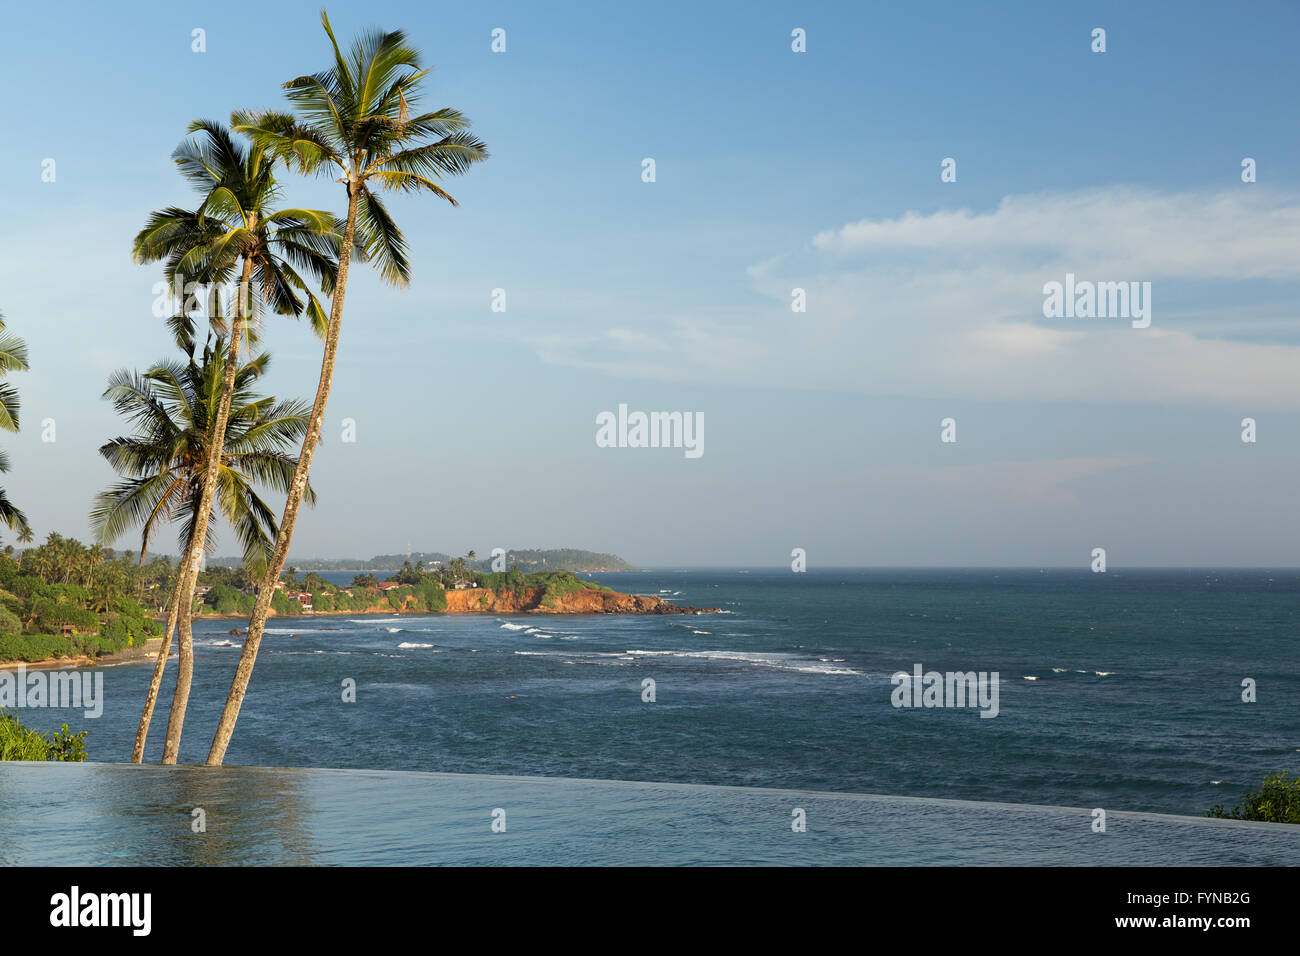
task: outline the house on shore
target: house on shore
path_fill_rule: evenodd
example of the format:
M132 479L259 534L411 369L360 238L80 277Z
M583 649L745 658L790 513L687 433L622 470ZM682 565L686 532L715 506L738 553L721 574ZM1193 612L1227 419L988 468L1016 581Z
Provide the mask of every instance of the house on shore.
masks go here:
M313 612L312 598L312 594L308 592L293 592L285 590L286 597L296 600L300 603L301 610L305 612Z

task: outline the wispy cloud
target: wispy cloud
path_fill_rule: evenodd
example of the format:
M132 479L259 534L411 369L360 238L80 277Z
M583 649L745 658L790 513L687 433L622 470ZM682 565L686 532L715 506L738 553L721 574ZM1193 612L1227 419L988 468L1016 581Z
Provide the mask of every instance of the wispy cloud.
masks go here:
M752 287L772 304L718 317L707 307L640 324L634 333L567 335L566 350L540 349L548 360L662 379L799 387L825 387L865 393L1003 400L1300 407L1300 346L1249 340L1258 307L1244 304L1249 283L1264 280L1276 291L1300 280L1300 197L1245 185L1229 191L1165 193L1123 187L1008 197L989 211L948 210L850 222L797 243L747 270ZM1062 280L1068 271L1082 280L1151 282L1154 316L1150 329L1133 329L1125 319L1044 319L1043 283ZM794 288L806 289L807 312L790 311ZM1264 320L1275 329L1279 320L1276 306ZM1300 310L1285 303L1282 310L1300 319Z

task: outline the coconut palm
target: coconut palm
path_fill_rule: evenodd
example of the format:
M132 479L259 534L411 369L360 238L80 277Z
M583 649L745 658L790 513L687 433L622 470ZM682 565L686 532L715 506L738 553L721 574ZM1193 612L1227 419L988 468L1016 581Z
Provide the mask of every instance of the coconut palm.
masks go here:
M298 172L335 177L346 188L347 210L318 386L309 430L301 449L293 484L288 494L275 547L249 625L240 659L207 761L209 765L221 765L252 674L275 583L286 562L314 451L318 442L334 373L349 266L355 245L359 260L372 263L386 282L404 287L409 281L410 268L405 239L379 196L380 192L427 192L454 205L456 201L436 181L443 176L461 174L488 155L484 144L468 132L470 121L454 108L417 113L421 82L428 72L419 67L419 55L401 31L364 33L344 57L324 10L321 21L332 47L334 65L324 72L296 78L283 85L298 113L248 112L233 114L231 125Z
M219 484L218 467L241 352L249 324L255 321L254 295L277 312L290 315L305 314L319 331L325 324L324 313L301 269L327 294L333 289L340 223L327 211L274 207L280 195L271 159L260 145L244 146L221 124L202 120L192 123L188 131L198 136L179 145L172 156L183 176L203 194L202 204L194 211L171 207L153 213L134 241L134 255L138 262L165 261L165 277L175 285L228 283L238 272L239 288L229 319L228 357L217 412L207 439L210 446L196 521L196 536L182 556L175 607L190 608L201 560L206 525ZM193 654L187 615L182 615L177 679L163 752L163 763L176 762L192 678ZM182 312L169 322L180 345L193 345L193 323L182 302ZM208 302L204 310L219 333L225 333L226 313ZM164 643L170 645L171 634L164 634Z
M25 526L18 532L17 539L21 545L30 545L34 539L34 535L30 527ZM21 570L26 549L18 551L17 565L19 570Z
M229 357L220 337L184 362L161 362L147 372L120 370L111 376L105 396L132 427L133 433L104 444L99 452L123 478L98 495L90 515L91 528L99 542L108 543L139 526L142 556L163 524L178 524L181 553L187 553L203 533L202 552L211 553L215 538L209 521L200 522L211 435L220 411L220 387ZM219 491L213 500L241 542L245 563L256 567L265 563L277 530L274 513L254 489L259 484L283 493L291 483L295 461L289 452L305 433L310 409L305 403L262 397L253 393L254 383L266 373L270 358L264 352L237 370L217 474ZM159 652L133 752L132 761L141 763L149 725L179 616L182 637L188 632L192 597L188 604L178 584L173 593L163 645Z
M23 340L14 334L5 331L4 317L0 314L0 377L10 372L28 370L28 359L26 346ZM19 430L19 401L17 391L12 385L0 381L0 429L13 433ZM19 541L26 533L31 541L26 517L10 500L4 489L0 489L0 522L10 529L19 532ZM10 468L8 456L0 450L0 473L8 472Z

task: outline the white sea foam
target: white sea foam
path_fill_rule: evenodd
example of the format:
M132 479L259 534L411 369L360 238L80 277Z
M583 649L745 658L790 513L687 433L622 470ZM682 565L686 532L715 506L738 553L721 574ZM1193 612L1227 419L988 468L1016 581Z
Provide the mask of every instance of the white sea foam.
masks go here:
M419 643L403 642L398 645L398 649L425 649L432 648L436 645L425 643Z
M1030 681L1035 681L1039 679L1037 676L1024 676L1023 679Z
M843 663L843 659L825 659L814 661L794 655L775 652L765 654L742 651L694 651L629 649L622 652L593 652L586 654L577 654L554 651L531 651L515 650L514 654L524 656L564 657L566 663L577 663L601 666L626 666L648 658L665 657L725 663L742 663L764 668L800 673L842 676L866 676L860 671L838 665Z
M514 624L507 622L501 624L501 628L515 631L527 629L527 625L519 624Z
M850 668L827 667L796 656L776 652L765 654L753 652L724 650L702 651L655 651L629 650L626 654L640 656L670 656L678 658L741 663L747 663L755 666L806 673L816 673L849 676L863 676L861 672Z

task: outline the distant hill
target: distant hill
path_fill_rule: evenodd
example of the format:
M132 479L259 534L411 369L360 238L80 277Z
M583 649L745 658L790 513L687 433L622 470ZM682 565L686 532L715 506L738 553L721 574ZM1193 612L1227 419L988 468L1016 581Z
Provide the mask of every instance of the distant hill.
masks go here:
M635 567L616 555L576 549L519 549L506 551L504 571L516 565L526 572L549 570L600 572L635 570ZM393 571L399 569L408 560L413 564L424 566L452 561L454 556L441 552L412 551L409 555L405 553L377 555L369 559L352 558L330 559L298 559L291 556L286 566L296 568L300 571ZM208 559L207 566L240 567L243 562L241 557L219 557ZM476 570L493 571L491 555L476 555L476 560L469 565Z

